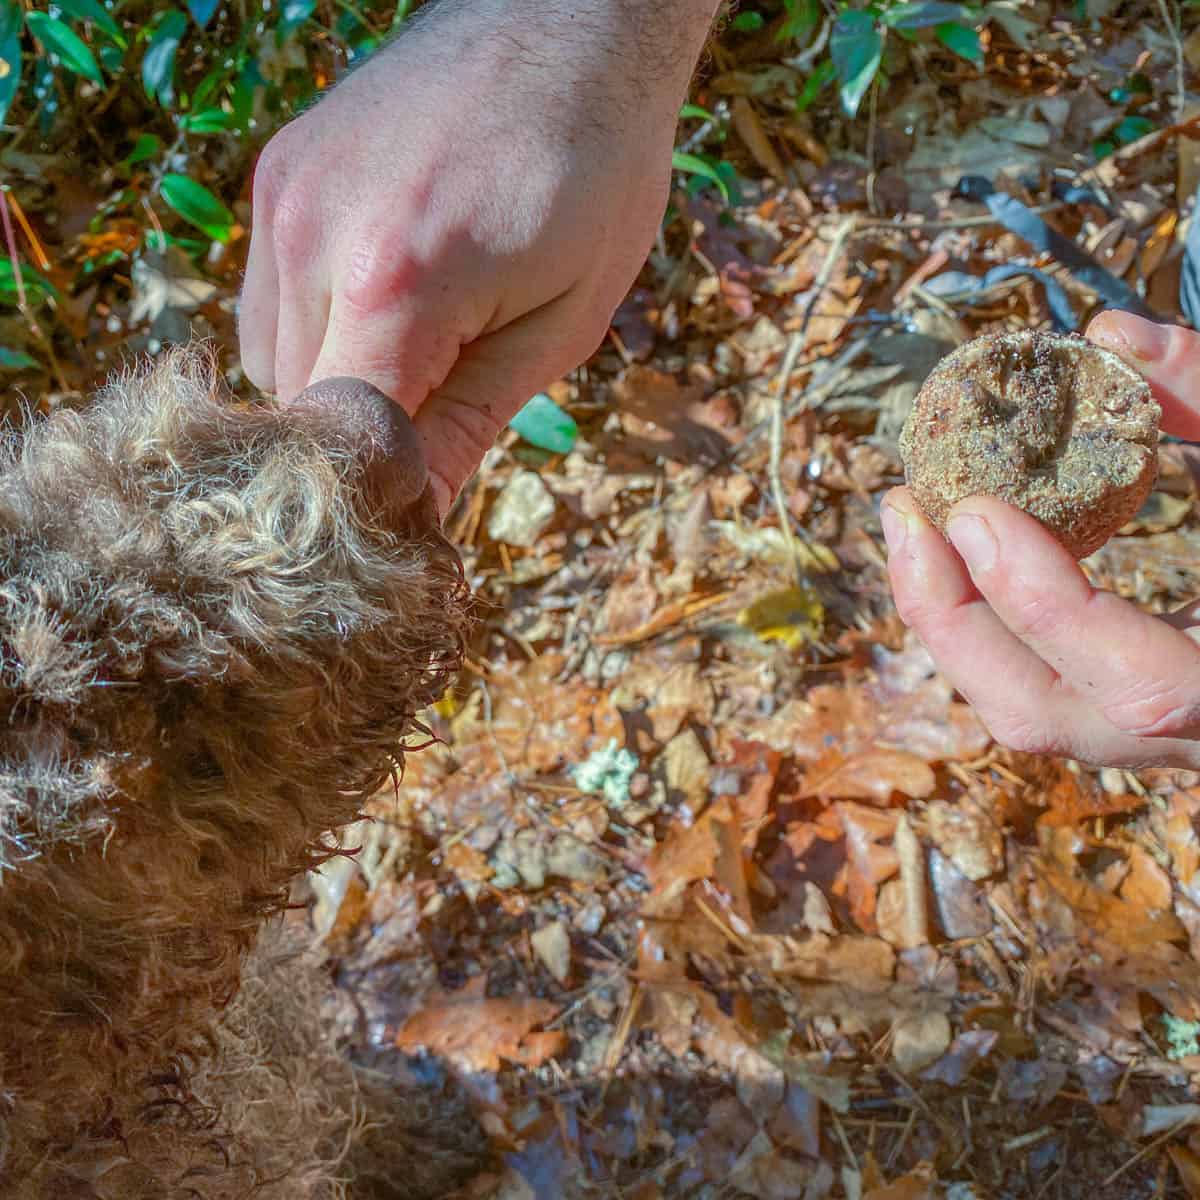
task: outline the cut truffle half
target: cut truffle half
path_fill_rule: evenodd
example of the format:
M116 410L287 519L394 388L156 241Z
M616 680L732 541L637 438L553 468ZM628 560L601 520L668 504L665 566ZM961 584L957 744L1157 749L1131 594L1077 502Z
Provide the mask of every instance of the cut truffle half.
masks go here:
M908 485L921 509L942 532L951 507L974 494L992 496L1020 508L1040 521L1078 560L1094 552L1138 512L1152 489L1157 475L1157 440L1161 411L1144 379L1118 356L1078 336L1024 331L983 336L963 345L938 363L919 393L899 440Z

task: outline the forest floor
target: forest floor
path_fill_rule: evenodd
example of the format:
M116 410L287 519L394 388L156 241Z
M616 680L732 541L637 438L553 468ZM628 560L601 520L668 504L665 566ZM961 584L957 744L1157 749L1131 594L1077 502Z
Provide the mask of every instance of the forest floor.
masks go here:
M1001 750L898 621L887 585L878 500L903 477L895 440L916 390L940 356L977 332L1086 319L1106 298L955 185L982 175L1174 321L1200 155L1187 88L1200 74L1200 33L1168 30L1162 4L1091 5L1086 22L1040 1L991 5L980 66L923 37L850 121L829 94L803 112L797 101L814 63L778 41L776 21L726 31L701 77L679 146L719 157L738 190L730 202L682 174L660 241L599 354L547 393L578 427L568 452L551 454L507 431L447 518L478 599L479 623L460 682L428 717L441 742L410 756L400 790L379 795L314 888L312 918L359 1013L355 1036L398 1053L415 1080L468 1097L491 1149L461 1172L455 1197L951 1200L1200 1196L1200 775L1103 770ZM120 355L193 329L216 340L237 385L232 308L245 238L197 268L177 248L65 294L48 318L57 349L53 370L22 366L21 390L69 404ZM1157 612L1200 594L1200 522L1186 448L1163 443L1159 486L1138 519L1084 565L1097 582ZM3 159L48 262L78 262L137 233L114 219L97 230L95 192L26 146ZM0 329L41 363L27 319L14 314Z

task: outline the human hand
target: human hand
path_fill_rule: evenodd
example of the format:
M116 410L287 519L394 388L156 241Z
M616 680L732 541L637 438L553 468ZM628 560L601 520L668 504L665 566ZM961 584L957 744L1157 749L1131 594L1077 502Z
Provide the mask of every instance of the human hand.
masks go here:
M1159 618L1091 585L1072 556L1032 517L994 498L974 497L956 504L947 523L950 545L924 517L905 487L885 496L882 519L889 550L889 572L898 612L924 643L945 676L975 708L997 741L1018 750L1059 755L1101 765L1132 767L1163 765L1200 769L1200 600ZM1144 375L1163 409L1163 430L1188 439L1200 439L1200 398L1193 391L1200 376L1200 334L1176 327L1160 326L1126 313L1104 312L1087 329L1088 338L1122 356Z
M505 425L533 393L588 357L604 338L612 315L644 262L666 205L676 118L717 0L681 0L671 5L634 0L442 0L269 142L255 172L253 230L240 315L243 365L252 383L289 401L311 382L336 375L365 378L415 418L442 513Z

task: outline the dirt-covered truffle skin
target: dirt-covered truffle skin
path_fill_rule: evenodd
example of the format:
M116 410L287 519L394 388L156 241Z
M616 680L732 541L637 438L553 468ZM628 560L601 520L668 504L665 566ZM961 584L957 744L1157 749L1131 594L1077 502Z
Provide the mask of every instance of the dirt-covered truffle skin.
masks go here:
M938 364L921 390L899 439L907 482L919 506L941 531L953 505L973 495L994 496L1036 517L1078 560L1096 551L1141 508L1156 481L1159 408L1143 378L1116 355L1078 336L1021 331L980 337L955 350Z

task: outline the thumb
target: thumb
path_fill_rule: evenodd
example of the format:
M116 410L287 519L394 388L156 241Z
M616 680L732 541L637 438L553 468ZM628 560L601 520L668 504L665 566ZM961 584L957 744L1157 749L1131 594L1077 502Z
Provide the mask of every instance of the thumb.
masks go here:
M1097 315L1086 329L1086 336L1095 343L1119 355L1144 376L1163 410L1162 426L1165 432L1189 440L1200 440L1200 334L1179 326L1155 323L1126 312L1110 310Z
M591 356L607 332L607 322L597 335L594 314L586 314L570 292L465 347L444 382L423 402L415 417L441 513L445 512L505 426L534 394Z

